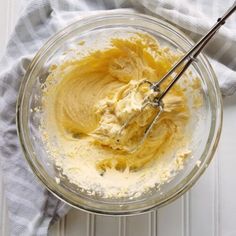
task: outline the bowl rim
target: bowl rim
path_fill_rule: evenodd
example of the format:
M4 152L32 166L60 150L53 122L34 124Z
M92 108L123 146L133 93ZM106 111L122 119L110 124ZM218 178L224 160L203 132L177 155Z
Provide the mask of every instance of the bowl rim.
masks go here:
M51 36L43 46L39 49L29 65L21 83L16 108L16 118L17 132L23 152L24 156L34 173L40 181L51 193L64 202L76 208L86 211L104 215L132 215L142 213L158 207L158 208L172 202L178 198L191 188L203 173L211 161L217 148L222 128L223 111L222 106L222 101L218 82L214 70L205 55L201 54L201 59L207 67L209 73L211 74L217 94L217 100L218 108L216 112L218 112L215 131L211 147L210 147L208 152L204 159L204 163L201 163L199 168L192 174L193 170L184 178L185 182L179 189L157 204L129 210L111 210L95 209L90 206L75 202L68 198L67 198L54 186L49 181L39 170L33 160L32 154L28 152L26 142L25 143L24 130L22 119L23 115L22 110L23 98L24 100L25 87L29 79L31 73L44 53L62 37L66 33L70 33L74 30L78 30L81 25L85 25L99 19L111 19L115 17L132 17L142 19L150 20L169 28L186 40L190 46L194 44L193 41L175 26L167 22L155 17L137 13L119 13L109 12L104 17L104 13L98 13L78 20L57 32L57 33ZM188 181L185 180L189 177Z

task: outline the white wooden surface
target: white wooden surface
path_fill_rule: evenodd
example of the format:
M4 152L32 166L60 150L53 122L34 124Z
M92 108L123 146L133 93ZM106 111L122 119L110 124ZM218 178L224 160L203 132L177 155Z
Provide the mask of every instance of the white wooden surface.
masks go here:
M58 236L142 236L236 236L236 155L236 95L224 99L224 118L223 131L217 152L213 161L205 173L193 188L181 198L169 205L157 211L138 216L126 217L114 217L96 216L72 209L65 218L51 227L49 235ZM8 37L26 0L0 0L0 56L2 55ZM5 236L9 235L8 223L5 198L4 200L1 172L0 173L0 235Z

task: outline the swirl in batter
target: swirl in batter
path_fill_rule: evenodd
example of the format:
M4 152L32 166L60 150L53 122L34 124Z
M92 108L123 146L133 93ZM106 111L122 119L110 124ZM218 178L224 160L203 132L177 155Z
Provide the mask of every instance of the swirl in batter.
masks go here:
M150 94L150 90L146 85L137 90L137 85L144 80L148 80L152 82L160 80L165 73L169 70L180 56L168 48L161 47L153 37L145 33L137 33L131 37L125 39L119 38L111 38L110 47L100 50L92 51L82 58L67 60L59 64L52 69L45 83L45 88L43 92L43 106L44 114L42 120L43 128L49 133L53 133L60 150L51 147L49 150L66 175L74 179L81 169L86 168L93 173L97 172L104 177L111 169L120 172L137 172L150 166L172 150L184 147L186 143L185 134L185 127L189 120L190 112L184 88L177 84L173 87L164 99L164 112L146 140L137 151L130 153L129 148L134 147L142 137L145 130L157 111L151 107L147 107L140 113L144 97ZM125 129L120 132L122 126L130 117L135 117ZM56 158L62 154L63 161ZM84 167L86 159L88 164ZM52 143L49 138L47 142Z

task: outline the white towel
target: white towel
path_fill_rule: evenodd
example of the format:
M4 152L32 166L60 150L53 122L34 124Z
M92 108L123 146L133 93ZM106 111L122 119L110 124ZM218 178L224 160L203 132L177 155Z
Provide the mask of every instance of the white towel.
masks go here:
M220 0L180 0L176 1L172 0L103 0L82 0L78 1L74 0L34 0L29 2L27 6L22 13L9 40L5 53L0 63L0 137L0 154L1 166L4 176L5 193L7 201L10 223L11 235L23 236L34 235L47 235L49 225L68 212L69 207L65 204L53 196L40 184L31 171L23 156L16 132L15 113L17 96L21 80L30 62L37 51L49 37L62 28L72 22L97 11L123 8L115 11L134 11L154 15L162 18L173 23L179 27L195 40L205 33L221 14L231 5L233 1L227 0L222 1ZM236 28L235 26L236 18L235 14L209 46L207 52L211 60L213 66L217 74L220 84L221 90L223 95L232 95L236 90Z

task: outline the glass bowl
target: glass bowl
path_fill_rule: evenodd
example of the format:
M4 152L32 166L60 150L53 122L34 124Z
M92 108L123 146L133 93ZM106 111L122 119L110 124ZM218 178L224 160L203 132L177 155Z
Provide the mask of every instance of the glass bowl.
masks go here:
M49 191L62 200L74 207L96 213L114 215L122 215L135 214L147 211L153 208L162 206L175 200L190 188L202 174L209 164L217 147L221 130L222 120L222 108L221 97L218 83L213 70L205 56L201 54L196 62L192 65L192 69L197 74L201 81L204 104L202 108L203 119L199 126L195 127L197 139L193 157L188 161L183 169L170 181L161 186L161 190L155 189L148 193L134 199L123 198L119 199L107 199L96 196L90 196L86 192L80 191L68 182L64 181L58 182L56 178L58 174L53 162L49 158L41 139L39 132L40 121L39 114L31 111L41 106L42 84L45 80L48 74L49 67L53 61L60 57L64 51L70 48L74 44L88 37L94 37L98 31L105 30L126 30L130 28L147 32L157 38L159 42L167 45L182 52L188 51L194 43L189 38L173 26L163 21L156 18L144 15L131 13L124 13L120 14L108 13L107 15L99 14L85 18L74 23L65 28L53 36L48 41L38 52L32 61L23 79L20 89L17 107L17 123L18 133L25 157L34 173L41 181Z

